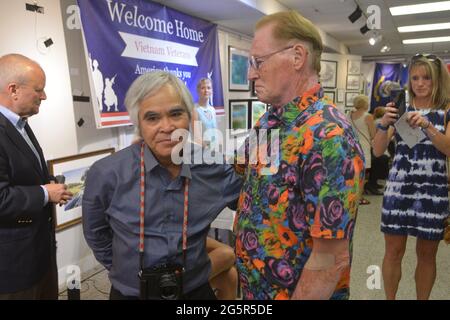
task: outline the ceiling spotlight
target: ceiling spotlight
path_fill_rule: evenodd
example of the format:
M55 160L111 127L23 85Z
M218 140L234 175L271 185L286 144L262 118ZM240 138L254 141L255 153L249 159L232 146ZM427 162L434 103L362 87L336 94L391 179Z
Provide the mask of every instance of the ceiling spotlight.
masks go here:
M367 25L366 23L364 26L360 28L360 32L364 35L366 33L370 30Z
M385 44L385 46L384 44L380 50L381 53L385 53L390 51L391 50L391 46L390 48L389 44Z
M369 44L373 46L377 43L376 42L375 36L374 38L373 36L369 38Z
M373 46L377 43L382 39L382 36L378 33L375 31L373 31L371 37L369 39L369 43L372 47Z
M353 13L347 18L353 23L357 20L362 16L362 11L358 4L357 7Z

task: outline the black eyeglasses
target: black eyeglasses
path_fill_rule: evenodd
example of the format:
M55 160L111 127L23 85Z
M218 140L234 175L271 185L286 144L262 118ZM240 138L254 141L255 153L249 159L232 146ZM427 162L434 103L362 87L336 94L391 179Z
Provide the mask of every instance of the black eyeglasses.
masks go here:
M413 63L420 59L421 58L425 58L429 61L433 62L434 63L438 66L440 66L440 61L438 57L436 55L432 54L417 54L413 56L411 60L411 63Z
M252 67L253 68L258 71L262 63L266 61L272 56L276 54L292 48L295 46L289 46L274 52L264 55L260 57L250 56L248 66L248 68ZM263 58L267 58L263 60L262 61Z

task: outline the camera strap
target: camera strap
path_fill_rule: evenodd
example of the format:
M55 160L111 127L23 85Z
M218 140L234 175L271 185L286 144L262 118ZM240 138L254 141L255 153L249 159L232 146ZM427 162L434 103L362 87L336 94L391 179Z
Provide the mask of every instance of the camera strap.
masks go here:
M145 211L145 163L144 158L145 142L142 142L141 146L140 159L140 239L139 244L140 266L141 270L145 269L144 268L144 241ZM183 221L182 234L183 242L182 246L183 252L183 266L186 266L187 237L188 213L188 199L189 181L186 177L184 180L184 184Z

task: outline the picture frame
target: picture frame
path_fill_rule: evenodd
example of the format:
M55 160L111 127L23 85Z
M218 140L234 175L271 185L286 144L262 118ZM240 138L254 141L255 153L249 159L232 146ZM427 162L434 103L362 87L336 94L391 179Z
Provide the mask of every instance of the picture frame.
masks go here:
M333 104L336 102L335 99L335 92L333 91L324 91L324 96L326 96L332 100Z
M235 135L247 132L249 125L249 120L248 122L249 114L249 100L229 100L229 129L231 130L230 134Z
M250 111L251 109L250 116L250 128L253 128L258 120L260 119L262 115L264 115L267 110L267 104L264 103L258 100L251 100L250 105Z
M343 89L337 89L337 102L340 103L344 103L345 99L345 90Z
M353 107L353 100L358 94L359 96L359 92L346 92L345 95L345 106L348 107Z
M335 61L321 60L321 64L320 81L322 87L325 88L336 88L337 82L337 65L338 65L337 61Z
M360 75L361 73L361 61L357 60L347 60L347 74L350 75Z
M82 212L81 202L84 189L84 183L87 171L93 163L116 152L114 148L109 148L92 152L59 158L47 161L50 174L54 176L63 176L68 189L74 194L72 199L62 206L57 205L53 206L53 212L56 231L60 231L80 223L81 222Z
M249 52L245 50L229 46L229 72L228 76L229 80L229 91L250 91L250 82L247 77L248 66L249 60Z
M349 90L360 90L360 76L358 75L347 75L346 89Z

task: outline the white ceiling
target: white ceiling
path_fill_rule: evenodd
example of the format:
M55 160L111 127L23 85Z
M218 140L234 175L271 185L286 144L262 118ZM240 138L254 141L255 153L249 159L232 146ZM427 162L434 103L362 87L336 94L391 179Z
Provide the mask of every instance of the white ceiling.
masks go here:
M389 7L394 6L431 2L435 2L437 0L155 0L157 2L186 13L215 23L221 26L249 36L253 35L254 24L259 18L266 14L285 9L293 9L298 11L330 36L348 47L349 54L362 55L364 60L403 60L418 52L434 53L449 58L450 42L409 45L403 45L401 40L406 39L436 36L450 36L450 30L435 31L429 32L399 33L396 27L410 25L431 23L450 22L450 11L414 15L398 16L394 17L390 14ZM347 18L356 9L356 2L365 13L369 5L378 5L381 11L381 28L379 32L382 36L382 40L374 46L370 46L368 42L370 31L363 36L359 30L365 23L364 15L353 24ZM380 53L381 45L388 43L392 47L389 53Z

